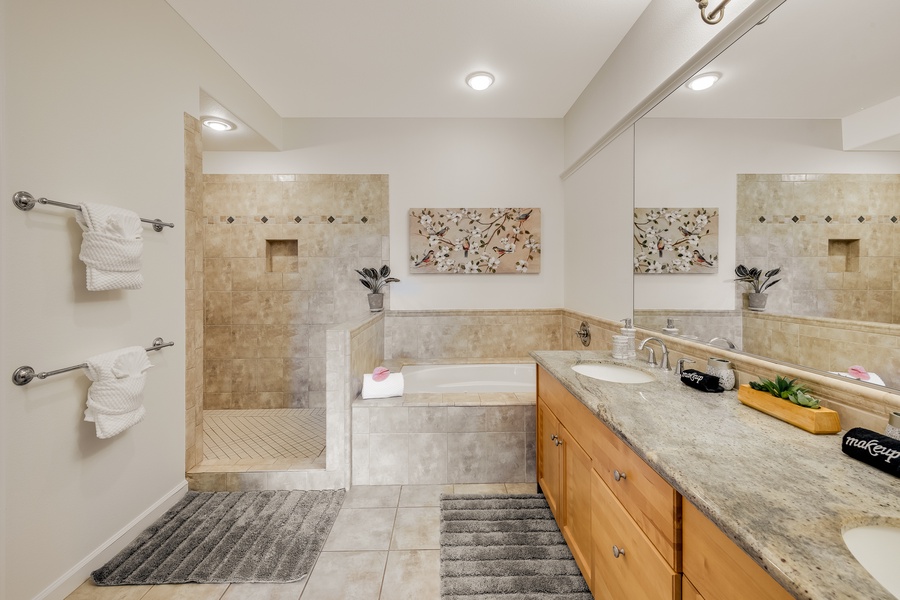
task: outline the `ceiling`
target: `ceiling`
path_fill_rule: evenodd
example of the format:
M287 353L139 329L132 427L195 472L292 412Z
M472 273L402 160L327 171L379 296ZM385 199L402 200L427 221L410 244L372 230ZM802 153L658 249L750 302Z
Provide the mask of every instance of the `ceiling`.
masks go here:
M900 19L900 3L896 0L868 0L864 3L841 0L791 0L781 5L766 21L753 29L702 70L722 72L722 79L712 88L704 92L693 92L681 87L650 113L651 117L841 119L900 96L897 60L900 56L900 35L896 32Z
M378 0L166 0L194 30L282 117L562 118L649 3L649 0ZM485 92L474 92L463 83L466 74L483 70L493 73L497 82Z

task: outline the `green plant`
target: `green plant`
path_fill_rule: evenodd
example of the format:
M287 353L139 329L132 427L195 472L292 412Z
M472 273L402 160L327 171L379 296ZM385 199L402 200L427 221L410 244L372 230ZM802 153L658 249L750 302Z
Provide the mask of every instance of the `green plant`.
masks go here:
M367 288L374 294L381 293L382 288L388 283L399 282L399 279L390 276L391 271L389 265L383 265L380 269L370 268L356 269L355 271L362 277L359 281Z
M815 409L819 408L819 401L809 394L810 389L804 385L797 383L797 379L790 379L778 375L774 381L760 377L760 381L749 383L750 387L755 390L766 392L774 396L804 407Z
M764 273L759 269L754 267L749 269L745 266L741 264L734 269L737 276L736 281L747 283L753 287L754 293L761 293L768 288L778 283L780 279L770 281L772 277L777 276L780 272L781 268L772 269ZM766 280L759 281L764 276Z

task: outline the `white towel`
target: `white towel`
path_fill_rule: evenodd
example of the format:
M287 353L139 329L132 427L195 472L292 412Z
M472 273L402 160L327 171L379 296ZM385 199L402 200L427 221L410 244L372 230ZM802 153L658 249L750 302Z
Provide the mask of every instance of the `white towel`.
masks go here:
M122 208L92 203L80 204L81 210L76 213L76 220L84 232L79 258L84 262L87 268L87 289L91 291L100 291L118 289L140 289L144 281L140 272L142 255L142 228L140 218L136 213Z
M365 374L363 379L362 398L367 399L385 398L399 396L403 396L404 386L403 373L391 373L387 378L379 382L374 381L371 374Z
M147 369L153 366L148 359L146 350L139 346L133 346L95 356L87 360L87 375L93 382L88 391L85 421L95 423L97 437L101 439L112 437L141 421L145 413L143 402L143 392Z
M868 373L870 378L867 380L860 379L852 375L847 372L835 372L833 371L829 373L838 375L855 380L882 386L886 385L882 378L876 374L871 372Z

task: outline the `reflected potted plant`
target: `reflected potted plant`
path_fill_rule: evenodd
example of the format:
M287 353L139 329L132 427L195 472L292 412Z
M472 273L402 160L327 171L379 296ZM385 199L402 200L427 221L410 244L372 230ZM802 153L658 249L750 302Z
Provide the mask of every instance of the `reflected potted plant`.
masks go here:
M736 281L747 283L751 285L753 292L747 293L748 301L748 309L756 311L764 311L767 300L767 294L764 294L765 290L778 283L780 279L771 280L780 273L781 267L764 272L760 269L756 268L748 268L740 263L735 269Z
M380 269L370 268L356 269L355 271L362 277L359 281L371 292L368 295L368 300L370 312L381 312L383 309L383 295L382 290L385 285L395 282L399 282L399 279L390 276L391 271L389 265L383 265Z

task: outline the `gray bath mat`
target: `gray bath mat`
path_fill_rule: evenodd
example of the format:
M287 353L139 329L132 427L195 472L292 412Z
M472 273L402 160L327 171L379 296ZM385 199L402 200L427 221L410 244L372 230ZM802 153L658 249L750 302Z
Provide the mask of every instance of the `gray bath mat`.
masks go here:
M440 567L442 600L493 600L591 600L590 591L561 534L543 495L445 495L441 497Z
M297 581L308 575L332 527L343 500L345 490L315 491L188 492L186 496L104 566L91 574L96 585L178 584L183 583L284 583Z

